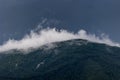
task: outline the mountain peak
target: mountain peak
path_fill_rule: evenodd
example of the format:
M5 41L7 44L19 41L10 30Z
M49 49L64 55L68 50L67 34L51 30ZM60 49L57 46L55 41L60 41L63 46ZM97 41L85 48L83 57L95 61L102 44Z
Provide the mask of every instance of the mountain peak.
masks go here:
M14 51L10 52L11 54L3 54L5 53L0 54L0 79L3 80L24 80L22 79L29 80L73 80L115 80L119 80L120 79L119 75L120 76L119 72L120 72L120 48L116 47L112 47L104 44L93 43L86 40L77 39L75 40L71 40L60 42L53 43L45 45L37 49L32 51L27 54L25 54L16 50L12 50Z

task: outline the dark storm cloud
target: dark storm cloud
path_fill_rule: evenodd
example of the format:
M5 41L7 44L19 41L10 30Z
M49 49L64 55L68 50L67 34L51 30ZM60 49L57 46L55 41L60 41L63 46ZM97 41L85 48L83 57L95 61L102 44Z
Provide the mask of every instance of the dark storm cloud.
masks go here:
M65 28L71 30L75 30L75 31L82 28L82 29L86 29L87 31L95 33L100 32L104 32L110 35L114 40L118 41L120 40L119 36L117 36L120 32L119 33L120 27L120 22L119 24L120 18L120 9L119 11L120 5L120 1L118 0L0 0L0 36L1 40L8 39L10 34L14 36L10 36L12 37L18 38L18 39L24 35L25 33L34 28L41 22L42 18L47 18L50 23L53 23L52 27L53 26L61 26L60 28ZM58 25L51 21L57 21L61 23ZM7 35L5 36L7 37L2 38L3 34ZM12 34L17 33L17 35L14 35Z

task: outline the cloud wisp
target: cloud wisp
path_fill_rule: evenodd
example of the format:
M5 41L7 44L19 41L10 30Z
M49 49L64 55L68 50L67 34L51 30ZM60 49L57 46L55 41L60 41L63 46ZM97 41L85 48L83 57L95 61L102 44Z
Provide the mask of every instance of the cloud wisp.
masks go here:
M11 39L7 41L7 42L2 45L0 45L0 52L3 52L15 49L18 50L27 51L32 48L35 49L39 48L39 47L44 45L47 44L54 42L58 42L74 39L85 39L92 42L101 43L107 44L107 45L120 47L120 44L115 42L114 42L107 37L103 36L102 37L98 37L94 34L89 34L84 30L80 30L76 33L70 32L66 30L58 30L55 28L49 28L45 29L42 29L37 32L33 31L35 30L31 31L32 32L28 35L25 35L21 40L17 40Z

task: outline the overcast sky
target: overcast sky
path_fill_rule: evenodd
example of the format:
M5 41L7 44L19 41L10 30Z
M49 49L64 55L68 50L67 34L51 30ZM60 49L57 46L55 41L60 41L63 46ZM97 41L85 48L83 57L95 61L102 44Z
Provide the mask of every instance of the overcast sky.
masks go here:
M44 25L48 26L60 28L64 28L64 29L76 31L80 29L84 29L91 33L97 33L95 34L105 33L109 35L114 41L116 41L120 42L120 35L119 37L120 31L120 0L0 0L0 43L1 43L9 39L10 38L20 39L21 37L27 33L32 29L36 28L36 27L43 19L47 19L47 23Z

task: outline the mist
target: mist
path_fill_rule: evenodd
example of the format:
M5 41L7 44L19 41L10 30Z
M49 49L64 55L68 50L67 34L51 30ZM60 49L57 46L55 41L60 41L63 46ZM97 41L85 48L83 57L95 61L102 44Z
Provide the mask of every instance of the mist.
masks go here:
M37 31L33 30L31 30L30 34L26 34L21 40L10 39L2 45L0 45L0 52L3 52L15 49L20 51L24 51L26 52L30 50L28 49L36 49L41 47L41 46L55 42L59 42L68 40L77 39L84 39L92 42L99 43L103 43L111 46L115 46L120 47L120 44L116 42L114 42L110 39L109 38L109 37L104 34L100 34L102 35L99 37L94 34L87 33L86 31L82 29L77 32L78 33L70 32L68 31L63 29L59 30L55 28L48 28L44 29L41 29Z

